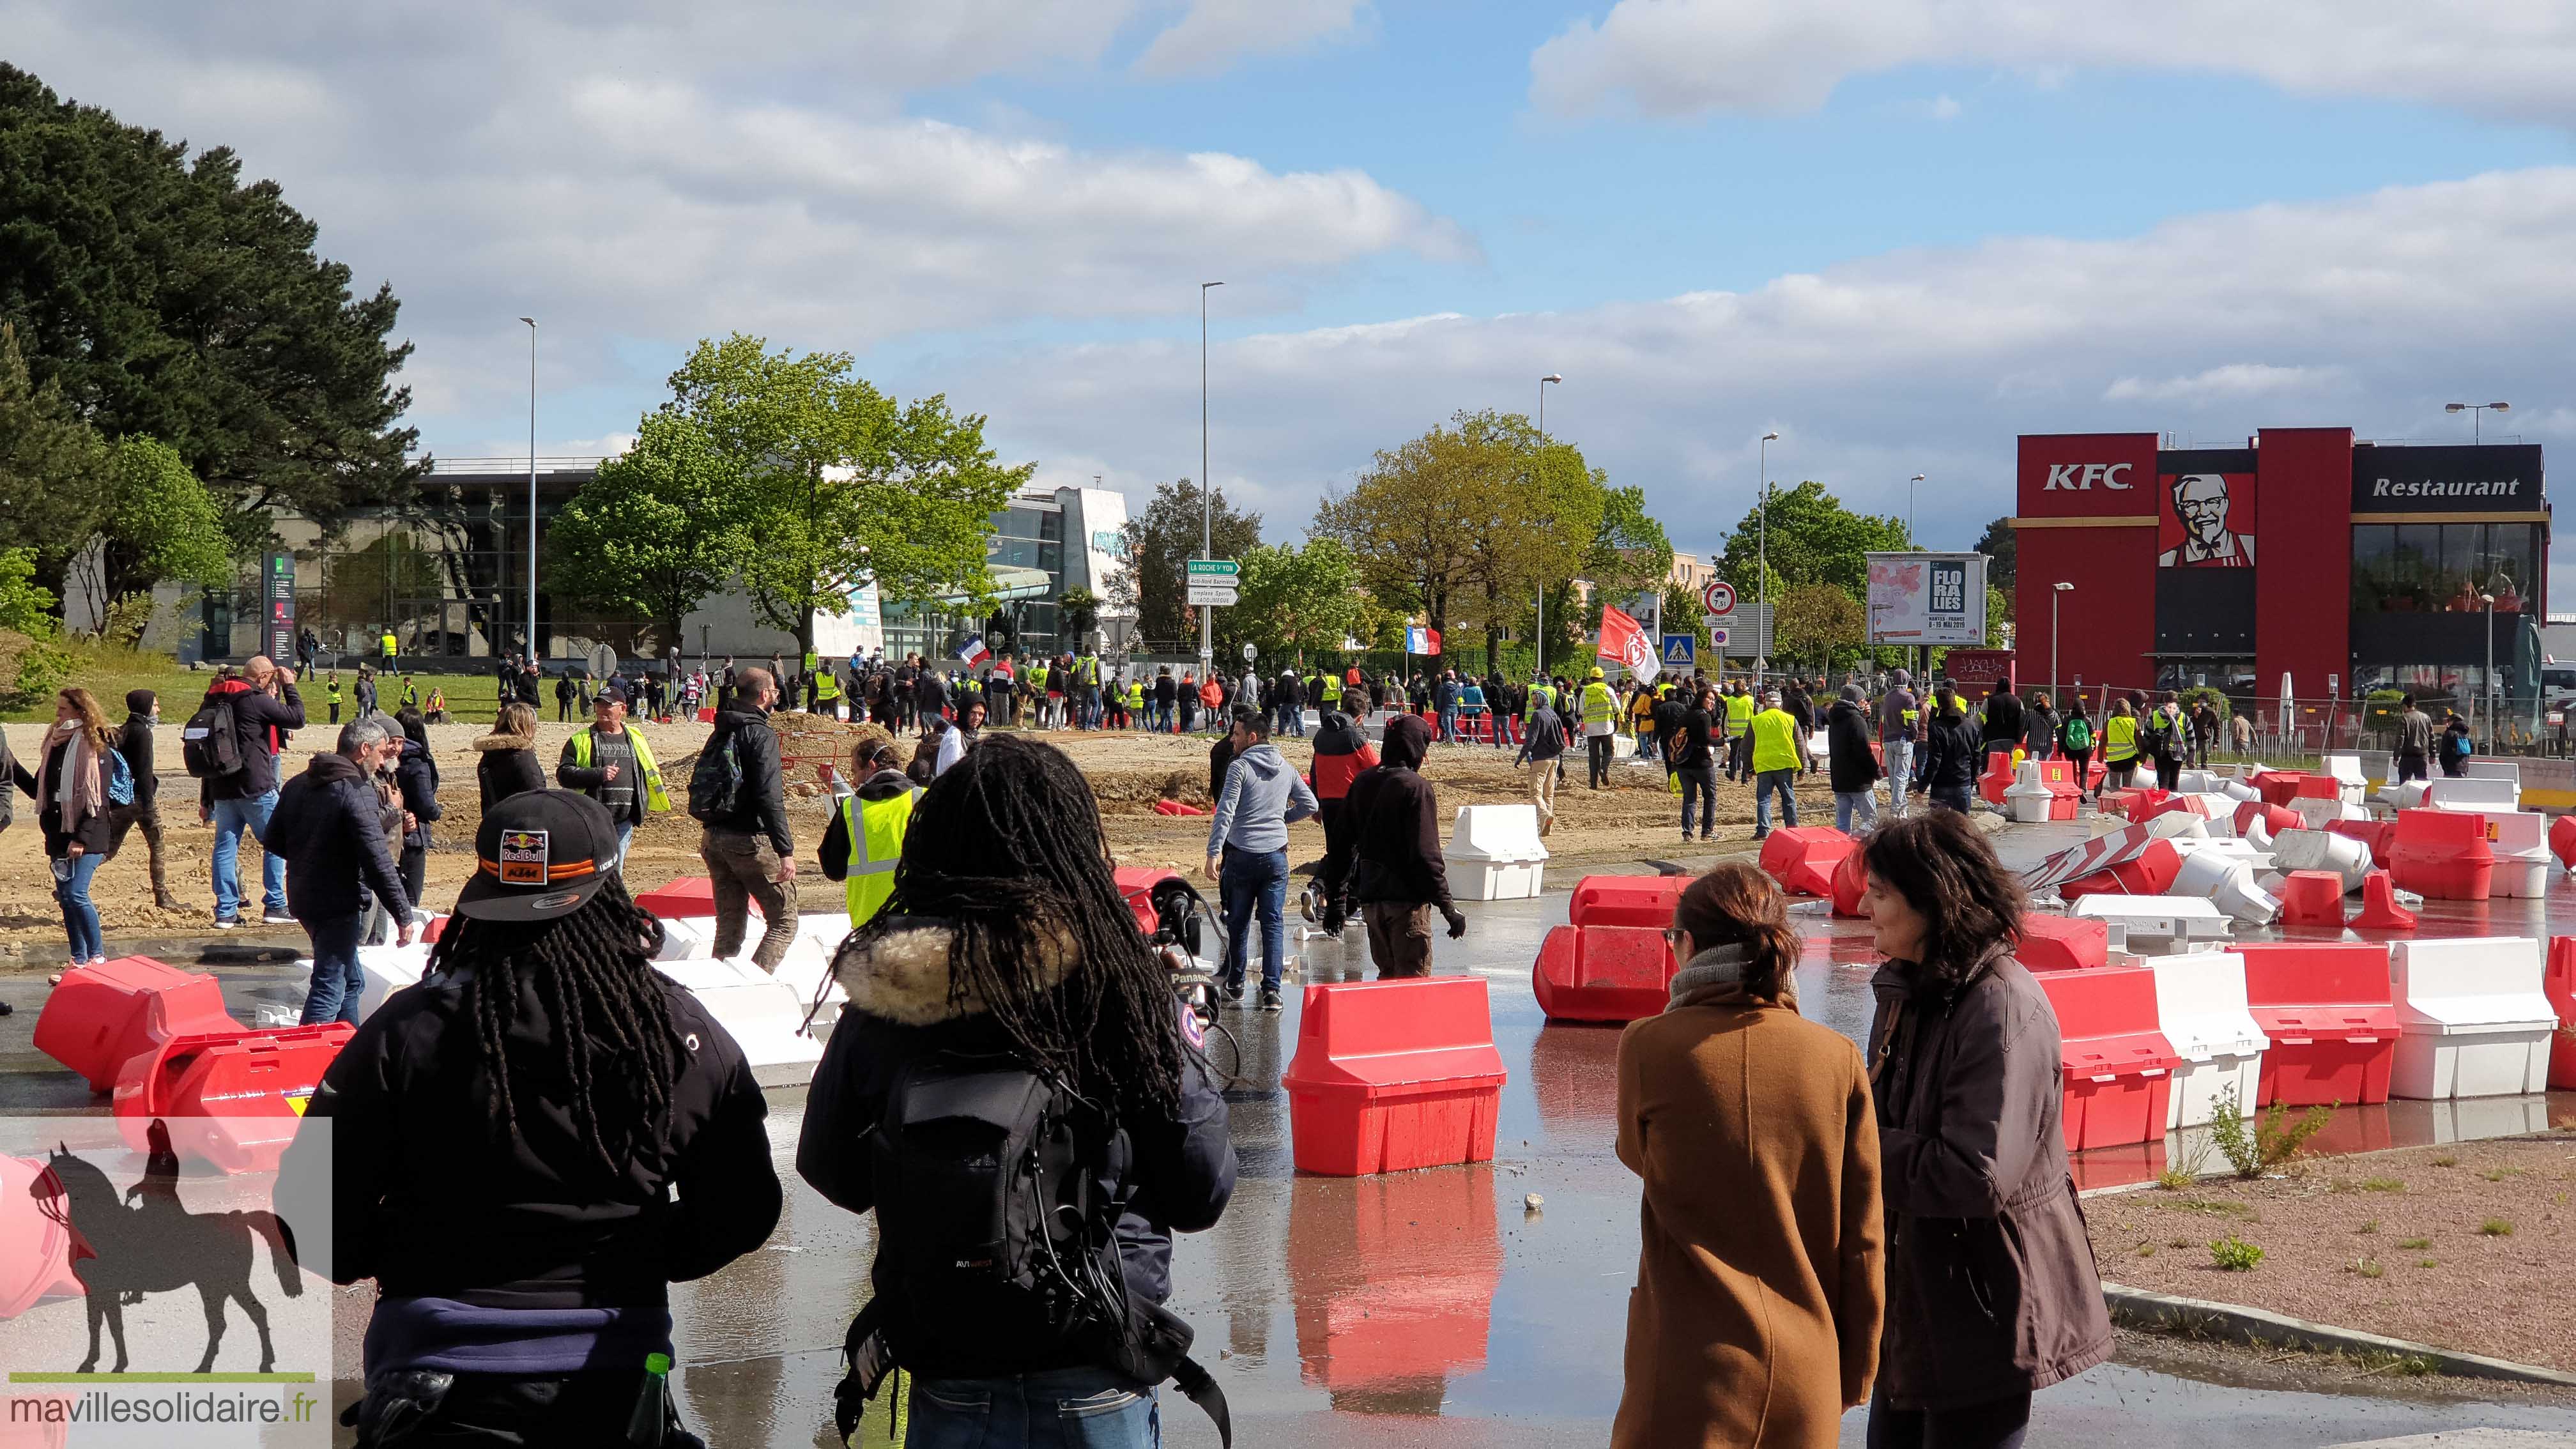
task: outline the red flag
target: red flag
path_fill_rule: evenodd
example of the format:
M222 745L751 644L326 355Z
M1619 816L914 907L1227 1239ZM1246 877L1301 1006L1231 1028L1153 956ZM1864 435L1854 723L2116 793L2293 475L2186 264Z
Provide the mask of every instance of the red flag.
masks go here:
M1657 650L1637 620L1616 607L1605 605L1596 653L1598 658L1617 662L1625 666L1630 674L1641 681L1651 681L1661 668Z

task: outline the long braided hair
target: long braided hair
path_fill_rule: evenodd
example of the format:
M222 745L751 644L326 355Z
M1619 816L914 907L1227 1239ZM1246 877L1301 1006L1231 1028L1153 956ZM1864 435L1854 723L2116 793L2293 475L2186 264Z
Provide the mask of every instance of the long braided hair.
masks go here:
M888 902L859 934L864 943L901 926L897 917L933 917L954 925L948 1000L977 999L1032 1067L1099 1107L1164 1116L1176 1110L1190 1049L1182 1035L1171 981L1142 935L1114 879L1095 799L1087 782L1061 750L1014 735L989 736L931 784L913 814ZM1052 963L1072 962L1059 985Z
M571 1086L574 1123L597 1165L611 1177L622 1176L637 1144L649 1140L667 1115L685 1047L650 962L662 943L662 924L631 901L620 877L612 874L592 899L559 920L526 923L489 921L454 915L431 950L429 972L467 972L463 1005L474 1026L474 1046L491 1086L488 1105L494 1134L505 1142L522 1138L507 1040L521 1013L522 994L533 989L553 1025L554 1045Z

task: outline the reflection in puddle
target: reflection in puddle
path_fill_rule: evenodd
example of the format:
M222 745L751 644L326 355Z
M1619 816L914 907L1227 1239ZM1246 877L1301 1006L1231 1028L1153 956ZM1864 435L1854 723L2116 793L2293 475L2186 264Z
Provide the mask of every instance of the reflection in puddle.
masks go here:
M1451 1375L1480 1372L1486 1364L1492 1304L1502 1276L1503 1252L1497 1221L1495 1170L1475 1165L1352 1179L1301 1177L1295 1180L1286 1254L1302 1379L1331 1393L1335 1407L1368 1413L1437 1415Z

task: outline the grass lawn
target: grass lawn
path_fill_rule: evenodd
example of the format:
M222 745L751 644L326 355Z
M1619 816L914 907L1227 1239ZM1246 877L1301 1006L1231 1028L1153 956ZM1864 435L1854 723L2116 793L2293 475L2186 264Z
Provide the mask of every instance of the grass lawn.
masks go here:
M151 689L157 692L164 719L183 720L192 714L215 675L211 669L190 670L178 665L170 656L111 649L75 647L75 664L68 682L91 690L113 723L125 717L124 696L134 689ZM424 704L432 687L444 688L449 713L460 721L485 723L493 719L498 685L492 673L415 675ZM298 678L298 688L314 721L327 720L326 669L315 676ZM49 697L22 708L0 712L0 721L47 721L54 717ZM355 707L355 666L340 670L345 706ZM382 702L387 709L398 708L399 678L381 681Z

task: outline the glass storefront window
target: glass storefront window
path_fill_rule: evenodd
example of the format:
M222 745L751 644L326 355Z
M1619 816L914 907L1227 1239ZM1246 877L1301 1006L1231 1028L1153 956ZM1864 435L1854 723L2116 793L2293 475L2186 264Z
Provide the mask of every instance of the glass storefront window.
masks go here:
M2485 529L2482 525L2453 523L2439 526L2442 540L2442 572L2439 581L2440 606L2447 612L2474 612L2478 610L2479 583L2486 570Z
M2540 534L2536 524L2451 524L2357 525L2353 531L2351 606L2354 612L2479 612L2481 592L2494 594L2498 613L2528 613L2538 607L2533 595Z
M2538 578L2533 562L2538 553L2538 525L2527 524L2496 524L2488 527L2488 566L2484 586L2496 599L2495 609L2500 613L2536 612L2538 605L2533 593Z
M2392 573L2396 531L2393 525L2356 525L2353 530L2353 554L2351 574L2351 609L2357 613L2379 612L2387 608L2386 597L2392 586Z

